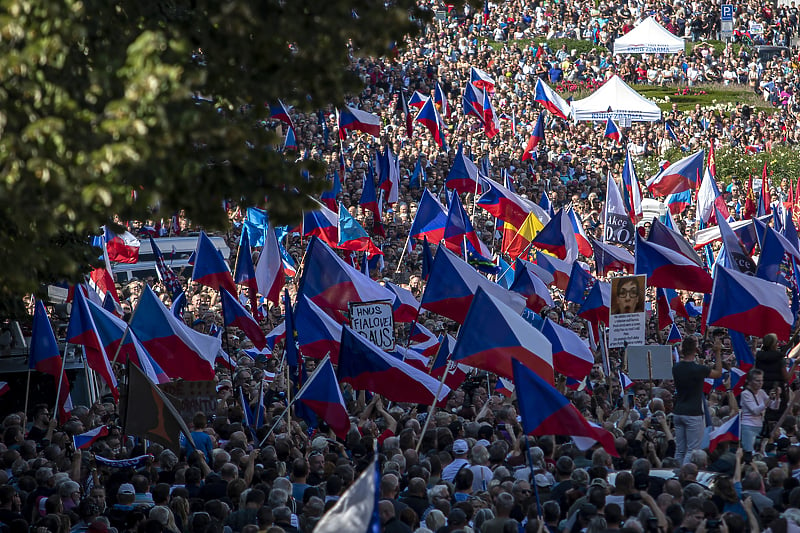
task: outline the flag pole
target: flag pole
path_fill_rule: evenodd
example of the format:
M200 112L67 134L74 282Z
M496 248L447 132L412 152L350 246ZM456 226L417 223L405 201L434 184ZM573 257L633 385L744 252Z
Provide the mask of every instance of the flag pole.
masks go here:
M26 418L28 412L29 398L31 378L31 370L29 367L27 374L27 381L25 397L24 411L23 412Z
M434 409L439 400L438 399L445 382L448 372L447 365L445 368L439 383L438 389L434 399L428 412L428 415L420 435L420 438L416 446L415 450L418 454L422 441L432 418Z
M330 358L328 353L325 358L321 361L319 363L312 374L294 397L288 402L287 406L262 440L259 445L259 447L263 447L269 437L274 431L282 420L283 416L287 414L297 398L301 396L308 386L313 380L316 375L320 370L325 362ZM288 424L291 425L291 416L289 413Z
M407 249L409 245L411 236L410 231L408 235L402 250L400 258L398 260L398 264L395 273L396 274L400 272L402 264L402 261L405 255Z
M66 358L68 343L66 343L65 346L64 353L62 357L61 372L60 370L55 403L55 412L56 410L60 415L59 406L60 393L62 389L64 377L66 362Z
M535 480L534 468L530 446L528 438L528 435L524 435L525 439L528 460L530 468L530 483L533 487L534 492L536 501L537 508L537 512L538 516L542 516L542 509L538 489Z

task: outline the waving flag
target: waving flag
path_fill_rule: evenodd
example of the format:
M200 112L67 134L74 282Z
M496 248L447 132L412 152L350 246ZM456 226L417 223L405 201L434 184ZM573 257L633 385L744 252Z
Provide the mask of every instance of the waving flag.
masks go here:
M320 201L327 207L332 210L336 210L337 198L342 192L341 182L339 176L338 171L335 171L334 175L326 178L326 180L331 180L331 187L323 192L320 197Z
M590 374L595 360L594 356L589 348L577 334L568 328L559 325L545 317L542 332L552 345L554 370L560 374L577 379L582 379Z
M150 237L151 248L155 257L156 268L158 276L161 281L165 286L173 301L184 291L177 276L169 265L166 264L163 254L153 238Z
M61 384L57 401L58 405L59 419L63 424L67 419L67 412L71 410L70 399L70 388L66 373L63 369L63 362L52 327L43 303L37 299L35 305L33 325L28 363L30 369L34 369L40 372L50 374L54 378L56 385Z
M544 225L534 212L530 212L517 232L508 244L504 251L511 257L515 259L530 250L532 242L544 227Z
M484 113L483 115L484 133L487 138L491 139L499 132L500 122L489 97L489 91L484 91L483 108Z
M699 265L685 256L669 248L641 239L637 233L636 244L634 274L647 274L649 285L657 287L679 289L707 293L711 291L712 281L711 276Z
M520 390L524 390L526 394L518 395L519 407L524 433L531 435L558 435L588 437L598 441L606 451L613 456L619 455L615 448L613 435L606 430L590 425L577 409L568 399L544 379L518 361L514 360L513 365L513 379L515 386Z
M202 230L197 242L197 247L195 253L195 262L192 274L192 280L216 290L223 288L232 293L236 293L236 288L229 267L222 256L205 233Z
M552 275L554 280L552 284L563 291L567 290L573 263L561 260L557 258L541 252L536 253L536 264L544 269Z
M377 153L376 156L378 163L378 189L384 191L386 200L390 205L396 203L398 199L400 174L399 159L393 152L390 145L385 145L383 153Z
M606 121L605 129L604 133L604 137L610 139L614 141L618 144L621 144L621 133L618 127L609 116Z
M458 194L452 194L448 208L448 216L444 231L444 242L448 249L457 253L461 252L464 239L471 243L476 251L484 251L484 247L480 241L462 205Z
M632 275L634 267L634 258L632 254L623 248L598 241L593 241L594 255L597 276L606 276L613 271L621 271Z
M170 378L182 378L188 381L200 381L213 379L215 375L213 365L217 355L221 348L221 340L195 331L173 315L155 294L149 286L145 286L144 292L130 323L130 327L147 351Z
M369 278L338 257L329 247L319 239L313 238L310 243L306 253L305 262L305 270L300 282L299 293L306 296L324 310L336 316L336 312L343 313L348 312L348 302L357 302L377 300L387 300L394 303L394 297L392 293Z
M770 189L771 181L768 176L767 169L767 160L765 160L762 173L762 180L761 191L758 199L757 212L757 216L767 215L771 214L771 204Z
M75 449L79 449L86 450L90 449L93 444L101 438L108 436L109 432L108 426L102 425L83 433L77 435L73 435L73 442Z
M512 377L512 360L517 359L548 383L554 384L552 346L545 336L521 317L519 313L493 298L482 289L478 289L471 304L451 357L453 361L489 371L508 378Z
M287 107L283 103L279 98L276 104L270 104L269 107L271 116L273 119L281 121L287 124L291 129L294 126Z
M347 134L347 130L363 132L377 138L380 138L381 123L380 118L376 115L348 106L338 112L338 123L340 139L345 139Z
M668 195L665 200L670 212L674 215L684 212L688 207L692 205L692 191L687 189L687 190L677 193L673 193Z
M104 226L104 234L105 244L109 261L113 262L130 264L137 263L139 254L140 242L134 235L127 231L117 234L107 226Z
M225 327L232 326L239 328L252 342L259 350L264 349L267 344L265 336L259 325L251 315L241 304L238 300L227 291L223 289L221 290L222 302L222 307Z
M625 206L633 223L638 223L643 218L642 199L642 192L629 151L626 150L626 157L622 172L623 198Z
M320 203L317 209L312 211L305 211L303 216L302 231L303 236L316 236L332 247L336 247L338 243L338 215L324 205Z
M446 127L439 113L436 109L432 100L428 98L420 109L414 121L419 122L429 130L434 141L439 148L447 150L446 135Z
M445 181L447 187L455 190L459 193L466 193L471 194L482 193L478 168L472 160L464 154L463 145L460 144L452 166Z
M565 300L571 302L582 305L591 289L597 280L594 276L581 266L580 262L576 261L572 263L567 287L564 294Z
M477 118L482 122L484 121L484 110L483 106L484 100L484 92L471 83L468 83L462 97L462 102L463 114L466 116L473 116Z
M781 285L760 279L717 265L716 269L707 322L709 326L726 327L745 334L762 337L768 333L774 333L782 340L789 340L793 318L785 288Z
M738 368L747 373L755 364L755 359L750 345L743 334L730 328L728 331L730 338L732 347L737 363Z
M573 206L568 206L566 213L570 221L579 252L586 257L593 257L593 250L591 244L584 231L582 221L578 215L574 211Z
M483 70L471 66L470 71L470 83L471 83L481 90L493 93L495 89L495 82L493 78Z
M719 228L725 252L729 259L732 266L741 272L748 274L756 274L756 265L745 249L742 243L732 229L723 215L717 210L717 219L719 223Z
M599 338L597 331L600 322L608 324L609 320L611 297L611 288L610 283L601 281L596 281L592 286L578 313L580 317L590 321L594 328L595 334L595 338Z
M412 322L416 320L419 310L419 303L411 291L388 281L384 281L384 286L395 295L395 301L393 307L393 312L394 320L398 322Z
M280 302L280 294L285 282L285 275L281 252L279 248L279 244L275 232L270 224L265 232L265 242L258 260L255 271L255 275L257 286L257 290L269 301L278 306Z
M654 218L647 241L672 250L682 255L697 265L702 266L703 262L691 244L679 233L673 229L669 228L658 220Z
M367 170L364 177L362 187L362 193L358 204L363 208L367 209L374 213L380 214L380 211L377 192L376 191L374 169L371 161L369 160Z
M571 107L563 98L554 91L540 78L538 78L535 89L534 97L534 101L540 104L541 106L552 114L561 118L567 120L571 113Z
M98 333L95 324L88 307L88 302L79 286L74 292L74 298L67 333L67 342L84 346L88 366L100 375L111 391L115 399L119 399L119 394L116 377L111 367L107 353ZM150 290L148 285L147 290Z
M426 238L431 242L439 242L444 239L445 227L447 223L448 215L446 210L435 196L425 189L418 205L417 212L411 226L409 233L409 238Z
M380 487L381 473L376 459L362 472L358 478L323 516L314 529L315 533L341 533L345 531L355 533L378 533L381 529L381 520L379 510L379 502L381 494Z
M419 91L415 91L408 102L409 107L414 107L420 110L424 105L431 97L421 94Z
M251 249L248 230L245 227L242 232L239 249L239 253L235 267L234 278L235 283L240 284L244 284L248 290L248 295L253 313L256 315L258 307L257 297L258 289L258 284L251 253Z
M398 90L398 95L396 107L396 111L403 115L405 117L406 131L406 137L411 138L413 134L413 117L410 112L409 106L406 100L405 93L402 88Z
M554 211L552 203L549 198L546 191L542 191L541 197L538 205L547 213L550 218L554 215Z
M525 299L516 293L510 292L491 282L443 246L439 246L425 291L422 296L421 309L425 309L462 323L466 317L469 306L478 288L482 288L492 296L519 312L525 307Z
M531 241L533 245L540 249L548 251L552 253L562 260L572 261L576 259L579 251L579 249L572 223L569 214L562 208L555 215L536 235ZM591 250L588 255L591 256Z
M741 435L741 423L740 416L738 414L714 430L710 434L709 449L709 453L712 453L721 442L738 442Z
M337 247L341 249L356 251L363 251L373 255L382 255L382 251L374 244L367 233L361 225L348 211L341 202L339 205L338 230L338 240Z
M549 290L543 281L524 265L522 260L516 259L515 274L514 280L509 290L520 294L526 298L526 307L534 312L538 312L546 306L553 306L554 304ZM534 267L537 265L530 265Z
M552 285L554 282L554 276L550 271L535 263L517 257L515 264L515 269L517 264L520 264L531 272L531 274L537 277L546 285Z
M434 102L437 108L440 112L442 116L449 116L450 112L447 99L438 81L434 84Z
M448 334L440 337L440 341L430 372L431 376L439 380L446 373L444 383L453 390L458 389L463 383L472 369L468 366L454 361L451 358L457 342L452 336Z
M436 379L387 353L367 339L356 333L347 326L343 326L341 345L337 375L339 381L351 384L355 390L366 390L379 393L390 401L429 404L445 398L451 390L445 385L440 386Z
M696 189L698 181L702 175L705 152L701 150L671 165L647 181L647 187L655 195L663 196L691 189Z
M726 220L729 216L727 206L724 198L720 193L714 178L707 167L704 177L697 194L697 203L696 212L697 218L705 224L717 222L718 220L715 216L715 209L719 210L722 215Z
M680 142L674 130L670 124L669 121L665 121L665 131L670 139L671 139L677 142Z
M411 329L410 340L416 344L411 345L409 348L425 356L429 357L434 356L438 352L441 341L434 333L427 329L424 325L414 322Z
M298 151L298 145L293 126L288 126L284 144L283 148L283 152L292 151Z
M340 350L341 325L305 296L300 296L297 300L294 312L294 320L296 327L298 346L304 356L316 359L322 359L329 354L333 363L337 364Z
M792 265L793 259L800 260L800 252L798 252L797 247L792 245L788 239L770 227L765 225L761 246L761 252L755 277L769 281L780 283L790 288L793 284L793 272Z
M325 359L305 383L296 396L296 400L303 403L327 423L339 438L345 439L350 429L350 421L339 386L336 379L336 375L330 359Z
M538 117L534 128L523 153L521 160L524 161L534 159L534 151L540 142L544 141L544 124L543 119L544 113L540 113Z
M666 340L667 344L677 344L682 342L682 336L679 329L674 322L670 325L670 329Z

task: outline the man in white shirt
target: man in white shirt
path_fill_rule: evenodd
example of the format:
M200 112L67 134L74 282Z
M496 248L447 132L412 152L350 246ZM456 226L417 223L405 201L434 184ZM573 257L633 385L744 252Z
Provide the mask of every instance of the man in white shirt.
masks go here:
M453 442L452 451L454 460L443 469L441 479L452 483L454 480L456 475L461 468L469 467L469 463L466 457L469 450L467 442L461 438Z

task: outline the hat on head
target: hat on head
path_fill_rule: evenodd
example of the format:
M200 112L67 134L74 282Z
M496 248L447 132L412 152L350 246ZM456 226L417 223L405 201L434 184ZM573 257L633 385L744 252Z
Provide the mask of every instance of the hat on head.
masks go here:
M220 381L216 387L217 392L218 392L226 388L230 389L232 386L231 380L225 379Z
M468 453L468 445L466 441L462 439L457 439L453 444L453 453L459 455Z
M117 492L118 495L127 494L131 494L131 495L135 494L135 490L133 485L129 483L124 483L122 484L121 484Z
M321 451L325 450L328 444L327 439L321 436L315 438L312 442L311 446L313 450L317 451Z
M591 481L590 486L597 486L601 487L605 489L608 489L608 485L606 481L604 479L600 478L596 478Z

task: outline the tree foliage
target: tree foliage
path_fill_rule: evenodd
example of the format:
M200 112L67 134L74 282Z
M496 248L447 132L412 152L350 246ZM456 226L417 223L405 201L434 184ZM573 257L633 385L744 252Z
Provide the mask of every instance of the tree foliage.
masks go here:
M320 174L321 162L288 162L276 148L283 141L264 125L270 114L265 104L278 99L307 111L344 104L344 96L359 89L360 80L349 68L351 53L383 55L391 42L419 31L420 23L431 15L418 9L414 0L394 0L388 3L365 0L275 0L219 2L207 0L105 1L82 0L5 0L0 3L0 177L0 261L0 298L8 300L50 281L79 279L98 252L86 245L88 237L117 214L123 220L160 219L182 209L195 224L219 228L227 222L221 206L223 199L241 200L245 205L266 205L274 220L287 223L308 205L307 193L320 190L321 180L306 181L300 170ZM208 96L214 103L193 100L192 95Z

